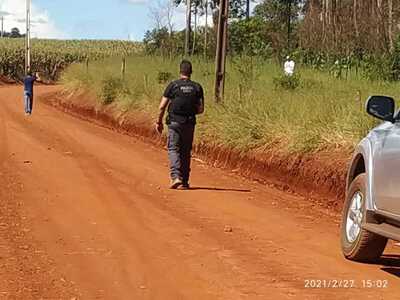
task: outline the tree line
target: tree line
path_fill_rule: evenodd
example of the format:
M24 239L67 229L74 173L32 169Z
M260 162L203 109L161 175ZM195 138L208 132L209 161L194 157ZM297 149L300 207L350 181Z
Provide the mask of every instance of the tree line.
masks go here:
M1 37L12 38L21 38L25 37L25 34L21 34L19 29L15 27L10 30L10 32L3 31L2 33L0 30L0 35Z
M392 53L395 49L395 44L400 31L400 1L388 0L310 0L304 2L304 7L305 15L299 27L299 35L301 47L321 50L325 52L333 51L334 52L348 54L352 52L360 52L374 54Z
M229 22L229 47L228 51L230 55L251 55L280 58L290 54L303 62L319 68L337 66L365 70L372 75L388 69L387 73L379 77L400 79L400 71L393 71L400 63L400 13L400 1L388 0L264 0L255 6L250 16L246 13L250 0L231 0ZM215 52L216 26L218 14L219 0L191 0L191 53L212 58ZM163 19L159 14L157 26L146 33L144 41L148 53L175 56L183 53L185 35L183 30L174 30L172 20L174 9L179 5L186 6L186 0L166 0L165 5L169 6L169 17ZM200 17L207 18L209 26L198 26Z

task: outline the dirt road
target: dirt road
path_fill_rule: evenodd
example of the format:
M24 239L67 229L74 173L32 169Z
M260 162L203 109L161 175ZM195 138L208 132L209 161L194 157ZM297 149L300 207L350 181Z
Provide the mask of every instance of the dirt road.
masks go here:
M166 152L134 139L74 118L37 102L32 117L25 117L23 113L20 87L0 87L0 298L23 299L230 299L400 299L400 267L399 248L392 246L378 265L367 265L352 263L343 259L339 249L337 216L328 213L308 202L304 198L279 191L271 187L249 182L199 162L194 164L192 183L194 189L189 191L171 191L166 188L168 181ZM357 286L352 288L307 288L307 280L326 280L325 284L338 282ZM363 288L363 280L387 280L384 288ZM38 94L54 90L58 87L39 87Z

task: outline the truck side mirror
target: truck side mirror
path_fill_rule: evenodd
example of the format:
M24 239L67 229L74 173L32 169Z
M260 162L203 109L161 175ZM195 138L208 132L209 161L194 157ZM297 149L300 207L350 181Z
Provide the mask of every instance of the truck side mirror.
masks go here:
M381 120L382 120L394 123L395 106L395 102L393 98L385 96L370 96L367 101L366 109L368 114L369 114Z

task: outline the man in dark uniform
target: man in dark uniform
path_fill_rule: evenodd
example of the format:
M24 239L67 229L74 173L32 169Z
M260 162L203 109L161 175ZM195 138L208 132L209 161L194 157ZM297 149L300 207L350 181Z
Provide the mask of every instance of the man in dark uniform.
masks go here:
M35 82L40 80L38 72L34 75L32 75L31 71L28 71L27 75L24 79L24 94L25 114L28 116L32 114L33 102L33 86Z
M165 91L160 104L160 110L156 125L157 131L161 134L163 130L163 119L165 112L168 106L167 126L168 124L168 152L170 163L171 189L176 189L182 186L183 189L189 189L189 179L190 173L191 153L196 122L196 115L204 113L204 93L201 85L191 80L192 68L192 64L186 60L182 60L180 67L180 79L172 82L168 86Z

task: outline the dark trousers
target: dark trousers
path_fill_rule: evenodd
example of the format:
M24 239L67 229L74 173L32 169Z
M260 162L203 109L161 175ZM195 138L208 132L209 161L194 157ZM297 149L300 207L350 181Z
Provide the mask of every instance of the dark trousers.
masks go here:
M169 128L168 143L168 152L170 163L170 170L171 178L174 179L179 178L185 183L189 183L190 171L191 157L191 153L194 135L195 125L191 124L183 124L173 122L167 127Z

